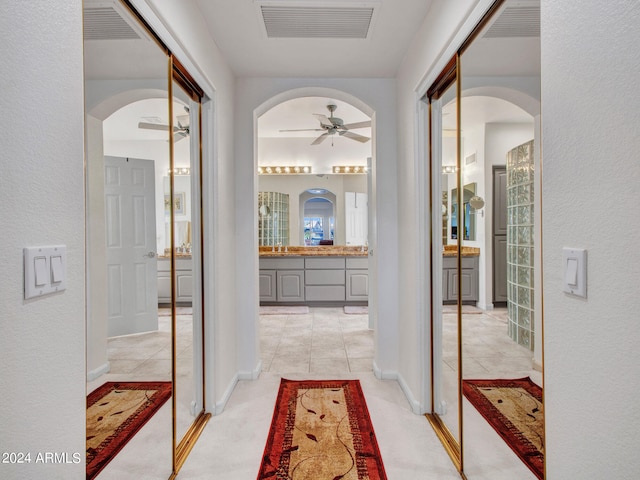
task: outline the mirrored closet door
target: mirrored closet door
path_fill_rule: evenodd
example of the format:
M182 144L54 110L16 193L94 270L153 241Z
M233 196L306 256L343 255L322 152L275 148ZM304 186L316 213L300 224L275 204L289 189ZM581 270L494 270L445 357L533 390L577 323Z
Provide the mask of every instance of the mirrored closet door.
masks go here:
M540 193L540 87L539 1L496 1L425 96L430 108L431 131L433 300L432 314L433 342L433 413L429 417L456 465L466 478L508 478L531 479L544 478L544 438L542 352ZM452 390L437 369L448 365L447 317L452 309L447 300L455 300L455 310L450 323L457 334L456 379L459 407L455 421L447 418L442 402ZM444 137L437 132L446 129L449 120L456 150L455 162L448 162ZM449 79L448 89L456 92L452 100L440 94L443 79ZM445 275L447 254L455 257L455 265ZM442 268L437 264L441 253L444 258ZM442 302L436 297L443 291Z
M200 108L203 93L177 60L127 2L105 2L84 1L87 257L87 478L123 478L127 475L159 479L174 478L210 415L204 411L204 379L202 268Z

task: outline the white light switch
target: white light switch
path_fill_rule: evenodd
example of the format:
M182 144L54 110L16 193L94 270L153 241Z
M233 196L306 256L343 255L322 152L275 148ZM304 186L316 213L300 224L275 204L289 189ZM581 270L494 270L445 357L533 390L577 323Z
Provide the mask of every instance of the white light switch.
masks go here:
M34 258L34 265L33 267L35 271L35 287L44 287L47 283L47 260L45 256L39 256Z
M565 277L565 284L576 287L578 282L577 278L578 262L576 258L568 258L567 263Z
M24 265L24 298L27 299L61 291L66 290L66 246L62 245L57 246L37 247L28 247L23 249Z
M62 258L60 255L51 256L51 282L54 284L62 282L64 279L64 275L62 262Z
M586 249L563 248L563 291L570 294L587 298L587 278Z

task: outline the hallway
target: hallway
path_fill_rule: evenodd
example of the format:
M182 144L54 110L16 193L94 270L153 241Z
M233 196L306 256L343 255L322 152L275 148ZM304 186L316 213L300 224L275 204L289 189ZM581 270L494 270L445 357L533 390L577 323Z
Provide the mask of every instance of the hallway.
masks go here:
M452 480L460 477L426 419L413 413L398 382L391 380L378 380L373 374L373 332L368 329L368 315L345 314L342 307L330 308L311 308L308 314L260 316L262 372L258 380L238 382L223 413L212 417L177 478L201 479L252 480L257 474L272 416L280 378L305 379L347 378L360 379L375 430L388 478L405 480L424 479ZM170 405L166 404L121 451L97 478L101 480L112 479L166 478L166 466L170 447L166 432L171 413ZM535 478L472 407L467 409L466 424L483 441L471 443L468 452L474 479L497 480L526 480ZM523 368L528 353L507 338L504 312L498 309L494 311L464 315L465 320L483 326L484 332L493 332L474 342L485 347L484 351L494 351L494 358L474 359L494 366L500 358L514 360L504 364L499 376L506 378L530 374L537 382L536 374ZM162 354L139 355L138 366L130 359L125 363L113 362L119 368L126 367L131 373L111 373L90 385L92 389L105 380L122 380L135 378L144 372L155 372L154 361L160 366L164 360ZM134 342L136 337L120 337L110 340L110 350L116 358L126 356L126 341ZM189 338L190 316L181 310L182 336ZM163 337L164 332L144 335ZM147 347L138 353L150 352L155 349Z

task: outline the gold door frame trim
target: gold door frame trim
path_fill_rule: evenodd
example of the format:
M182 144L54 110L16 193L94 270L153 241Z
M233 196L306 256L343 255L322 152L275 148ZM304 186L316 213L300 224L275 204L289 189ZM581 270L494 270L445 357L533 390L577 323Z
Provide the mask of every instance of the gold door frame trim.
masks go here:
M456 151L456 180L458 184L457 195L458 205L462 205L463 187L461 161L461 113L462 83L460 58L507 0L496 0L487 10L480 20L461 44L454 55L428 89L422 100L428 101L429 130L428 135L428 145L430 180L429 190L430 196L429 204L430 216L434 216L433 179L434 172L432 114L433 116L432 101L439 98L455 81L456 85L456 110L457 114L456 125L457 134ZM457 271L458 275L457 284L458 291L457 308L458 346L458 406L460 443L458 443L438 414L433 413L425 415L463 479L467 479L464 472L464 459L462 384L463 377L462 356L462 274L462 261L460 253L462 246L462 235L458 234L457 243ZM430 328L431 354L431 389L430 396L432 413L435 406L434 363L434 343L435 339L434 326L434 289L438 283L433 281L433 272L432 270L430 295L431 299L431 324ZM540 262L541 338L542 377L544 386L545 371L544 350L544 278L542 261ZM539 174L538 183L540 215L539 251L543 259L542 184L542 152L539 151ZM430 222L430 263L433 269L434 247L434 235L433 222ZM459 209L459 224L464 225L465 209ZM543 425L543 434L546 438L546 420ZM546 457L545 455L544 474L546 479ZM540 129L539 135L541 144L542 129ZM545 391L543 387L543 406L544 404Z
M200 252L200 261L198 265L200 272L201 327L202 375L202 409L179 443L177 439L176 398L175 392L176 378L176 302L177 286L175 277L176 261L174 208L169 209L170 227L170 243L171 253L170 257L171 311L171 334L172 366L171 379L173 388L172 401L172 471L169 479L175 478L211 416L206 410L206 370L204 334L205 330L205 306L204 261L203 257L204 247L203 178L202 170L203 160L202 100L205 96L204 91L144 18L128 0L119 0L124 7L157 44L167 57L168 102L169 126L169 166L170 204L174 205L174 147L171 133L174 127L173 108L173 81L177 82L194 101L198 102L198 134L197 160L199 167L199 189L197 203L199 208L200 232L199 238Z

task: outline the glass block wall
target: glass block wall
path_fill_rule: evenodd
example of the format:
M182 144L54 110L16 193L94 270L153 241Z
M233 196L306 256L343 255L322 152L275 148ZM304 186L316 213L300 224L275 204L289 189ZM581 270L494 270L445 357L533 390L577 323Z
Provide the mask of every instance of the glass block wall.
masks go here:
M258 192L258 224L259 246L275 246L280 245L284 246L289 245L289 195L277 192Z
M534 144L533 140L511 150L507 155L507 234L508 332L510 337L519 344L531 349L534 345L534 207Z

